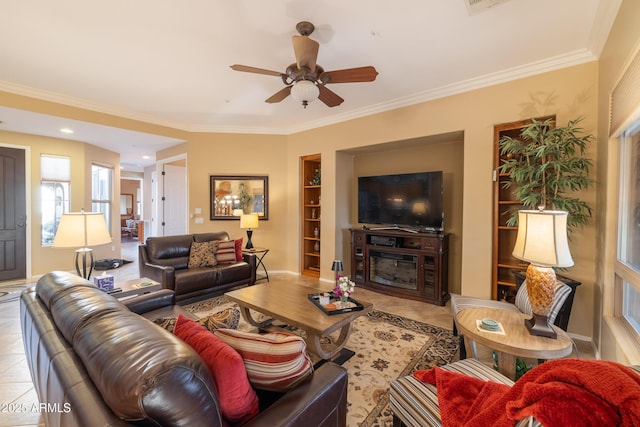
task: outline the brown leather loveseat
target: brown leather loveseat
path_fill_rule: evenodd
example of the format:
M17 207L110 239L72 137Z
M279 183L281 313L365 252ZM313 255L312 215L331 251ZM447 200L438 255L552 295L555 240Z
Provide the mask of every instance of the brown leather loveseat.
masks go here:
M21 294L20 312L25 354L39 401L50 409L41 412L47 426L216 426L229 425L220 415L218 393L212 376L205 363L190 346L166 330L150 321L156 315L165 316L169 313L187 312L173 304L173 292L163 290L127 300L127 305L93 286L90 282L66 272L50 272L40 278L36 286L26 290ZM263 399L259 392L260 412L244 425L249 426L344 426L346 422L347 373L345 369L332 363L325 363L309 377L288 392Z
M231 263L219 264L213 267L195 268L188 268L191 245L193 242L226 241L230 240L228 232L216 232L170 236L152 237L147 238L146 243L139 246L139 269L140 277L146 277L161 283L162 287L174 291L177 302L210 294L220 294L229 289L241 285L254 284L256 279L256 259L255 254L242 254L244 260Z

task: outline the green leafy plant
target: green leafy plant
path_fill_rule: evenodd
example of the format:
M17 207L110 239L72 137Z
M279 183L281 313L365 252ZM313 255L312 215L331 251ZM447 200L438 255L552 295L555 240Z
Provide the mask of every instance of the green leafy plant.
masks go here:
M528 365L521 357L516 357L515 366L515 379L516 381L521 377L527 372L533 368L533 365ZM492 358L494 362L493 369L498 371L498 356L495 350L492 354Z
M542 121L532 119L531 123L523 127L519 139L508 136L502 137L499 142L502 163L499 167L499 172L510 175L510 180L504 182L503 188L507 189L515 187L515 195L525 207L532 209L542 208L568 211L567 227L569 231L585 225L592 215L592 209L587 203L571 195L572 192L586 190L594 181L589 177L592 161L584 157L587 145L594 139L593 135L582 135L583 131L578 125L583 117L569 121L566 127L555 127L553 118ZM517 225L517 211L513 211L507 225Z

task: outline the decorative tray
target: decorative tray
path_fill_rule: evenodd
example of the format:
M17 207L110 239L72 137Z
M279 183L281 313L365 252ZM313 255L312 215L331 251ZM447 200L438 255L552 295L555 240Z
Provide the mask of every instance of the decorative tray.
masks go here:
M308 294L308 299L317 307L325 313L329 315L334 315L363 310L364 306L360 303L352 298L348 297L348 307L343 308L339 308L340 302L340 298L335 296L334 292L329 292ZM325 305L320 302L321 297L329 297L329 303Z

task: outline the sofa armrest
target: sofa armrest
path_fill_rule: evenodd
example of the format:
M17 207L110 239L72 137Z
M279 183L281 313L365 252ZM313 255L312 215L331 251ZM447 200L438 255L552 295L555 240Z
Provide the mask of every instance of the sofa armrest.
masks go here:
M145 263L139 265L140 277L145 277L151 279L160 283L163 289L167 289L175 291L175 269L171 266L165 266L149 263Z
M255 284L256 280L257 261L257 257L255 253L243 253L243 257L244 261L248 263L250 265L251 269L251 275L249 283L251 285Z
M146 244L142 244L138 246L138 264L140 277L145 277L159 282L163 288L173 290L175 291L175 269L171 266L164 266L153 263L148 254Z
M164 307L175 305L175 295L173 291L166 289L161 289L159 291L141 295L121 301L132 311L137 314L142 314Z
M346 426L347 389L348 377L346 369L331 362L327 362L315 371L311 377L283 395L272 405L249 421L245 426L250 427L264 426L309 427L309 422L313 419L313 424L319 426L331 426L342 427Z

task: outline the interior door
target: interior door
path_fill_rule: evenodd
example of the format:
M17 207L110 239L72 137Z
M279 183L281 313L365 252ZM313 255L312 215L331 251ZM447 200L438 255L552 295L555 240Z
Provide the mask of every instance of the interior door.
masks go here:
M0 281L26 278L26 221L25 156L24 150L6 147L0 147L0 277Z
M162 220L160 224L162 232L161 235L178 235L187 233L187 202L186 167L169 164L163 164L162 178L161 215Z

